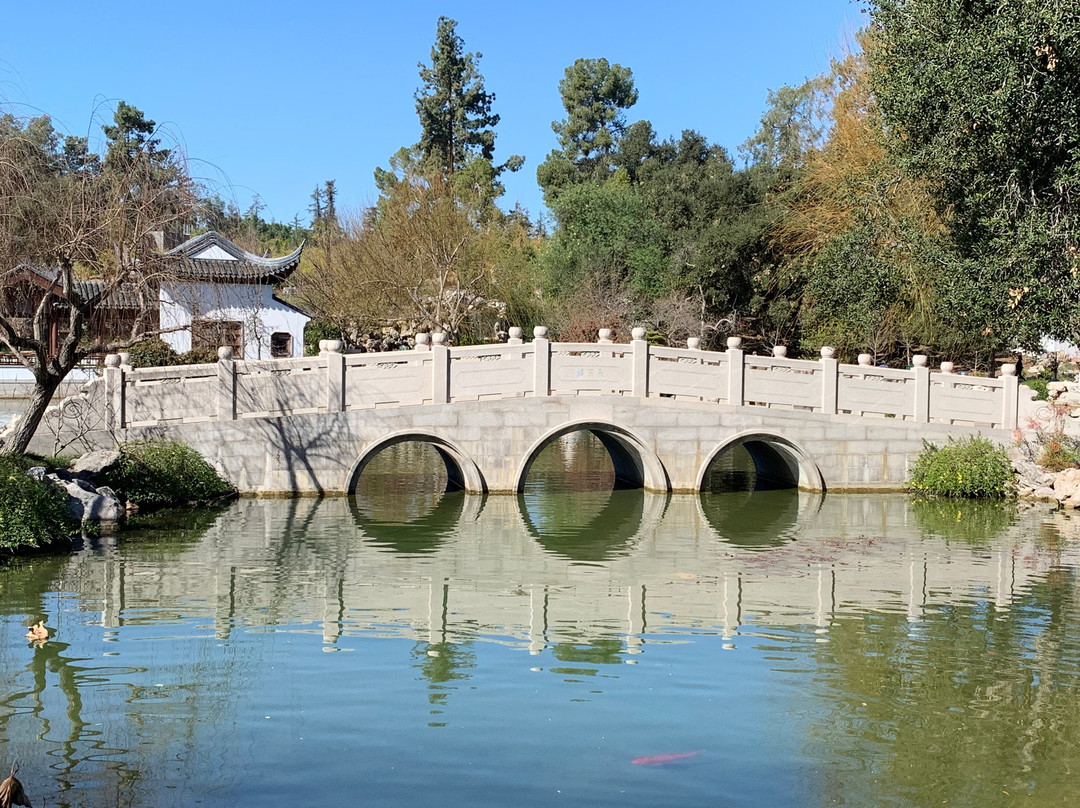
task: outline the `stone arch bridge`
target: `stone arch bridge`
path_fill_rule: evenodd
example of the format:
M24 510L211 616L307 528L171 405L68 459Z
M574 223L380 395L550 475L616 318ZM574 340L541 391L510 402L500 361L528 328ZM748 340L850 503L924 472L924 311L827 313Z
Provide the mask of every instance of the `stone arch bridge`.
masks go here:
M747 448L760 476L812 490L887 490L901 488L925 438L940 443L955 435L978 434L1007 443L1030 399L1009 364L996 379L956 375L947 363L934 372L919 355L910 371L873 367L865 354L857 365L840 364L826 347L819 361L791 360L780 347L770 356L748 355L734 337L724 352L702 351L692 339L687 348L651 347L637 328L629 345L613 343L605 330L597 343L551 343L541 327L527 343L516 328L507 344L448 348L441 334L419 335L416 350L385 353L342 353L340 341L325 341L317 358L238 362L225 347L217 365L132 369L121 355L108 357L103 377L51 410L33 445L42 452L103 447L145 438L173 438L193 446L242 491L253 495L351 493L366 464L382 449L405 440L431 443L445 460L451 484L475 493L512 493L521 491L531 464L545 444L571 431L591 430L608 450L620 482L662 492L700 491L712 461L737 445Z

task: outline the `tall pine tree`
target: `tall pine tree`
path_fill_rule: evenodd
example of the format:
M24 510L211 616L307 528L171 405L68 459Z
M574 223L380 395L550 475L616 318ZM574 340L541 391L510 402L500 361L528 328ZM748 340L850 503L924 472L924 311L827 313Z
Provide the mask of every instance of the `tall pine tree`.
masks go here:
M491 111L494 94L487 92L477 64L482 54L464 52L464 42L456 32L456 21L442 16L438 21L436 41L431 51L431 65L418 64L423 86L416 93L416 107L423 128L418 148L425 159L434 159L446 174L451 175L475 156L492 161L495 141L494 129L501 117ZM506 166L514 171L522 158L513 158Z

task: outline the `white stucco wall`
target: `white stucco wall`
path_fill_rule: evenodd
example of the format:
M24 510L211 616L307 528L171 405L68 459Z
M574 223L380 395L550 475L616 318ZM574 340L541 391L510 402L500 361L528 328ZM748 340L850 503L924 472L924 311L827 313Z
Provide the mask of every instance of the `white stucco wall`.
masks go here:
M190 327L195 319L232 320L243 324L243 360L270 359L270 338L273 333L282 332L291 334L292 357L303 356L303 331L309 317L273 298L273 290L270 286L251 284L221 284L166 282L161 285L160 300L160 325L163 330L162 339L179 353L191 350L192 337Z

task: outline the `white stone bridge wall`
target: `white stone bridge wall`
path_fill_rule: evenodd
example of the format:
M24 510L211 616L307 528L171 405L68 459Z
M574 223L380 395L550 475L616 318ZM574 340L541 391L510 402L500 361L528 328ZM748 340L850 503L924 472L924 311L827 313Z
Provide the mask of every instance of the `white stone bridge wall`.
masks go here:
M323 342L321 356L290 360L236 361L226 347L217 365L132 369L118 355L108 358L103 379L52 411L34 446L42 451L102 446L149 437L169 437L190 443L246 493L336 493L350 491L365 463L383 447L405 440L427 440L445 457L452 479L470 491L511 492L520 490L532 460L547 443L564 433L590 428L605 444L621 477L655 491L699 491L710 462L731 446L745 444L762 473L787 477L808 489L855 490L901 488L925 438L943 443L950 435L980 433L1002 442L1009 441L1023 403L1014 367L1007 365L998 379L957 375L947 363L936 373L917 355L911 371L874 367L865 354L858 365L840 364L826 347L819 362L787 359L781 347L771 356L747 355L733 338L726 352L701 351L694 339L686 349L650 346L637 328L630 344L615 344L605 330L597 343L550 343L543 328L536 328L533 341L523 342L516 328L507 344L450 348L440 334L419 336L416 351L346 355L337 341Z

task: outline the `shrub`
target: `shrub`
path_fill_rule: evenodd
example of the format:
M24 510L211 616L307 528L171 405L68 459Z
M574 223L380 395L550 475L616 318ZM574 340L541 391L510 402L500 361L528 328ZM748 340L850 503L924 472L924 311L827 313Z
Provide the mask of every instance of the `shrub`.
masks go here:
M46 482L39 482L26 475L26 469L39 463L31 459L15 456L0 455L0 548L37 547L68 536L78 531L78 524L69 517L67 509L67 497L60 489Z
M156 367L216 363L218 359L217 348L196 348L178 355L163 339L155 338L138 342L129 349L131 363L133 367Z
M1035 400L1040 401L1044 401L1048 400L1048 379L1039 377L1023 380L1022 384L1031 388L1036 392Z
M157 507L188 503L205 503L233 495L235 491L197 452L182 443L171 441L147 441L123 445L121 449L121 459L117 466L104 475L104 482L125 498L141 506Z
M950 439L949 444L943 448L924 440L924 449L916 461L909 483L910 487L919 491L949 497L1003 497L1011 495L1014 491L1012 464L1003 448L980 436L973 436L962 440Z
M1052 472L1057 472L1080 465L1080 452L1074 442L1067 438L1061 433L1053 433L1044 440L1037 462L1038 465Z

